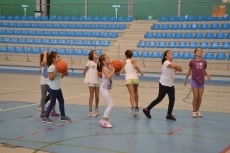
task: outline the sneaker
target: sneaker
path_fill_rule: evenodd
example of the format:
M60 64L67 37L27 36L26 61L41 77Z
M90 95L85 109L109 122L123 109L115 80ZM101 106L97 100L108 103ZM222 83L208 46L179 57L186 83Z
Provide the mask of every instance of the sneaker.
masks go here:
M53 117L59 117L61 115L59 114L54 111L53 111L49 114Z
M65 117L61 117L61 121L64 121L71 122L71 119L67 116L63 116Z
M147 118L151 118L150 111L149 111L145 109L143 109L143 112Z
M139 111L139 107L137 105L135 108L136 113L137 112Z
M102 119L101 118L100 122L99 122L102 127L108 128L112 128L112 124L109 122Z
M197 118L197 112L193 112L192 115L193 118Z
M45 117L45 111L41 112L41 113L40 117L43 118Z
M41 106L37 107L37 110L41 112L41 107L39 107Z
M100 114L98 109L95 109L95 114L98 115Z
M91 117L97 117L97 113L96 115L92 110L91 112L89 112L88 116Z
M197 113L197 117L202 117L202 115L198 110Z
M53 123L53 121L51 119L47 118L44 117L42 121L44 123Z
M132 107L131 110L132 116L135 117L136 117L136 112L134 107Z
M176 121L176 120L175 116L171 115L167 115L166 118L167 119Z

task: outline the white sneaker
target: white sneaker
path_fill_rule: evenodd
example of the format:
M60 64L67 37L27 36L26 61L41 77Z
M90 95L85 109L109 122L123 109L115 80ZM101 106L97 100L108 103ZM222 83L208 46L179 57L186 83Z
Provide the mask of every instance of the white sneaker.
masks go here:
M192 115L193 118L197 118L197 112L193 112Z
M198 111L197 110L197 115L198 117L202 117L202 114Z
M88 116L91 117L97 117L97 113L96 115L92 110L91 112L89 112Z
M98 109L95 109L95 114L98 115L100 114Z
M102 127L108 128L112 128L112 124L109 122L102 119L101 118L100 122L99 122Z
M41 106L37 107L37 110L41 112L41 107L39 107Z
M136 117L136 111L134 107L132 109L131 107L132 116L135 117Z

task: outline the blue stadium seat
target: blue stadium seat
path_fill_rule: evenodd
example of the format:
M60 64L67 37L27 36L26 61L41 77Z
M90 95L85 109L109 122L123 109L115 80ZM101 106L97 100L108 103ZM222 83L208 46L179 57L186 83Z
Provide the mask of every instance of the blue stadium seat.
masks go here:
M209 32L205 34L204 39L213 39L214 38L214 34L210 32Z
M177 19L178 22L182 22L185 21L185 16L179 16Z
M173 48L177 47L177 46L176 42L172 41L174 42L169 42L168 46L167 47L169 48Z
M133 17L132 16L128 16L125 20L125 22L129 22L133 21Z
M16 16L15 15L14 20L20 20L20 16Z
M149 52L147 51L143 51L140 56L142 58L149 58Z
M39 38L36 43L39 44L43 44L43 39L41 38Z
M48 16L43 16L42 19L42 21L47 21L48 20Z
M179 42L178 46L176 47L179 48L187 48L187 46L186 42Z
M0 16L0 20L6 20L6 16L5 15L1 15L3 16Z
M52 36L53 35L53 31L47 31L45 34L45 36Z
M65 55L67 52L65 48L63 48L59 50L59 54L61 55Z
M102 55L102 51L100 50L96 50L98 55L101 56Z
M151 29L154 30L159 30L160 28L160 24L154 24Z
M174 36L174 39L182 39L183 37L183 36L181 32L177 32Z
M226 60L226 56L227 57L225 53L221 52L219 54L218 52L215 58L217 60Z
M58 23L54 26L55 29L59 29L62 28L62 24Z
M34 52L32 53L39 54L41 53L41 48L35 48Z
M84 37L85 33L82 31L81 31L77 33L77 37Z
M95 42L95 46L101 46L102 42L101 44L101 40L96 40Z
M14 35L15 31L14 30L10 30L6 33L9 35Z
M103 24L101 27L101 29L108 29L109 27L109 25L107 24Z
M42 17L41 16L37 16L36 18L35 16L35 21L41 21L42 19Z
M100 36L103 38L109 38L110 37L110 33L109 32L105 32Z
M206 30L210 28L209 27L208 24L201 24L200 28L198 29L202 30Z
M163 27L162 25L161 30L168 30L169 28L169 24L163 24Z
M116 17L112 16L111 18L110 16L109 22L115 22L116 21Z
M22 35L22 30L16 30L15 33L15 35Z
M214 59L214 53L209 52L205 54L203 58L206 59Z
M180 56L181 58L180 52L173 52L173 58L176 59L180 59Z
M146 41L142 41L136 46L139 47L144 47L142 48L147 47L147 42Z
M159 58L160 55L159 52L155 51L154 52L153 51L149 57L150 58Z
M222 23L220 30L229 30L230 27L228 23L224 23L223 25Z
M195 21L194 16L189 16L184 20L187 21L194 21L194 19Z
M76 40L70 40L69 45L76 45Z
M51 50L48 48L44 48L43 47L42 52L46 51L49 52Z
M17 51L17 48L14 46L10 48L9 51L9 52L13 53Z
M59 43L59 39L54 39L52 43L54 45L58 45Z
M68 29L69 28L69 24L64 24L62 27L62 29Z
M188 28L188 24L182 24L180 28L178 29L181 30L187 30Z
M205 21L213 21L214 19L211 15L209 17L208 15L205 19Z
M162 41L157 44L159 45L155 47L159 48L166 48L167 44L166 46L166 42Z
M65 16L64 19L64 21L70 21L71 18L69 16Z
M78 29L84 29L85 28L85 24L79 24L77 28Z
M24 21L28 19L27 18L26 16L22 16L21 19L22 20Z
M84 50L83 49L79 49L73 54L79 56L84 55Z
M181 57L183 59L191 59L192 57L191 53L189 52L184 52Z
M63 31L61 35L62 36L69 36L69 32L67 31Z
M7 20L13 20L13 16L9 16L8 15Z
M169 39L173 38L173 34L171 32L167 32L167 34L166 32L164 37L165 39Z
M85 21L92 21L93 20L91 16L87 16L89 17L86 17Z
M2 37L0 37L0 43L4 43L4 38ZM14 37L14 39L15 39L15 38ZM13 41L14 43L14 40Z
M44 36L45 35L45 31L39 31L37 34L37 36Z
M145 38L153 38L154 37L153 33L149 32L147 32L147 35L146 33Z
M40 28L47 28L47 25L44 23L43 22L40 26Z
M139 57L139 51L134 50L133 53L133 57Z
M109 28L111 30L113 30L117 29L117 25L116 24L112 24Z
M92 24L86 24L85 27L85 29L92 29Z
M3 24L3 27L10 27L10 23L8 22L7 22Z
M20 53L24 53L25 52L25 48L23 47L19 47L17 51L15 52Z
M226 39L230 39L230 33L228 33L225 38Z
M119 32L112 32L111 36L109 37L112 38L117 38L119 36L118 33Z
M91 32L86 32L85 35L85 37L92 37L93 33L90 31Z
M88 56L91 51L89 48L88 51L87 49L83 55L85 56Z
M25 26L25 28L31 28L32 27L32 23L26 23Z
M99 16L95 16L93 20L95 22L99 22L100 21L100 17Z
M159 20L157 21L162 22L166 22L167 21L167 17L165 16L161 16Z
M53 23L49 23L47 27L48 28L53 29L54 28L54 24Z
M178 30L179 29L179 25L177 24L172 24L171 28L169 29L172 30Z
M26 53L33 53L33 48L31 47L29 47L26 49Z
M126 29L126 25L124 24L120 24L117 28L117 30L122 30Z
M196 39L202 39L203 37L203 33L199 32L195 34L193 38Z
M78 21L78 17L76 16L72 16L71 19L71 21Z
M10 27L13 28L17 27L17 23L11 23Z
M225 34L221 32L220 32L216 34L215 39L224 39L225 38Z
M155 36L155 38L159 38L157 39L162 38L163 38L163 33L161 32L157 32Z
M155 48L157 44L155 44L157 43L152 41L150 42L149 43L147 47L150 48Z
M187 32L186 34L185 32L184 39L192 39L193 38L193 34L191 32Z
M171 22L175 22L177 18L174 16L170 16L168 20L166 21Z
M71 37L76 37L77 35L78 34L74 31L71 31L69 35Z
M207 49L209 46L207 42L201 42L199 47L203 49Z
M215 23L211 24L211 25L209 29L212 30L218 30L219 28L219 24Z
M58 52L58 49L56 48L52 48L51 51Z
M1 21L0 23L0 27L3 27L3 23Z
M7 46L3 46L1 49L1 52L8 52L9 50Z
M219 49L220 47L218 42L212 42L209 48L212 49Z
M93 36L94 37L101 37L101 32L95 32Z
M34 23L32 26L32 28L39 28L39 24L38 23Z
M118 17L117 22L124 22L125 18L123 16L119 16L121 17Z
M78 20L81 21L85 21L85 17L84 16L80 16Z
M14 38L12 42L13 43L19 43L20 41L20 39L18 38Z
M222 16L217 16L219 17L215 17L214 20L217 21L223 21L225 18Z
M221 49L229 49L230 47L230 42L223 42L220 48Z
M53 36L61 36L61 32L59 31L55 31L53 34Z
M32 39L29 39L28 44L35 44L36 43L34 38L30 38Z
M44 42L44 44L52 44L51 39L46 39Z
M70 24L69 28L72 29L76 29L77 28L77 24Z
M83 45L86 46L92 46L93 45L93 41L91 40L87 40L85 44Z
M6 38L5 42L8 43L12 43L12 38Z
M37 31L36 30L32 30L34 31L31 31L30 35L33 36L37 35Z
M78 40L76 44L78 46L82 46L84 44L84 40Z
M196 21L204 21L204 16L197 16Z
M1 29L1 35L3 35L7 34L7 30L3 29L2 31Z
M49 19L49 21L56 21L56 16L50 16Z
M67 51L68 56L69 55L74 55L75 53L75 49L71 48Z
M101 25L100 24L96 24L91 28L94 29L100 29L101 27Z
M66 39L62 39L64 40L61 40L60 45L69 45L69 43Z
M102 45L102 46L106 47L110 46L110 40L105 40Z
M28 38L22 38L20 42L18 43L22 44L26 44L28 42L27 39Z
M62 21L63 20L62 16L58 16L57 19L57 21Z
M108 17L107 16L103 16L101 21L103 22L107 22L108 21Z
M226 15L228 16L224 19L227 21L230 21L230 15Z
M18 25L17 23L17 28L23 28L25 26L24 23L19 23Z
M190 25L189 30L197 30L199 28L198 25L199 24L191 24L191 27Z

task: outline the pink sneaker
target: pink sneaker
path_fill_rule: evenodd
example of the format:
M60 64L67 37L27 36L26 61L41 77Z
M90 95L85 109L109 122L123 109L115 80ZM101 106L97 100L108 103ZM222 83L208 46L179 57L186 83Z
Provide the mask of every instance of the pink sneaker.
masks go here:
M99 122L102 127L108 128L112 128L112 124L107 121L106 121L102 119L101 118L100 122Z

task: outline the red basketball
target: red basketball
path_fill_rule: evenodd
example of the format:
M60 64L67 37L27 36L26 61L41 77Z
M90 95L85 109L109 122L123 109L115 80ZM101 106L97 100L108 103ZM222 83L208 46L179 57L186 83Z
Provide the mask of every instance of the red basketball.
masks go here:
M116 72L119 72L122 68L122 62L118 60L113 60L111 63L113 67L114 67Z
M56 63L56 67L58 70L58 72L63 73L67 71L68 67L66 62L64 61L58 61L60 62Z
M98 77L102 78L102 72L98 72Z

